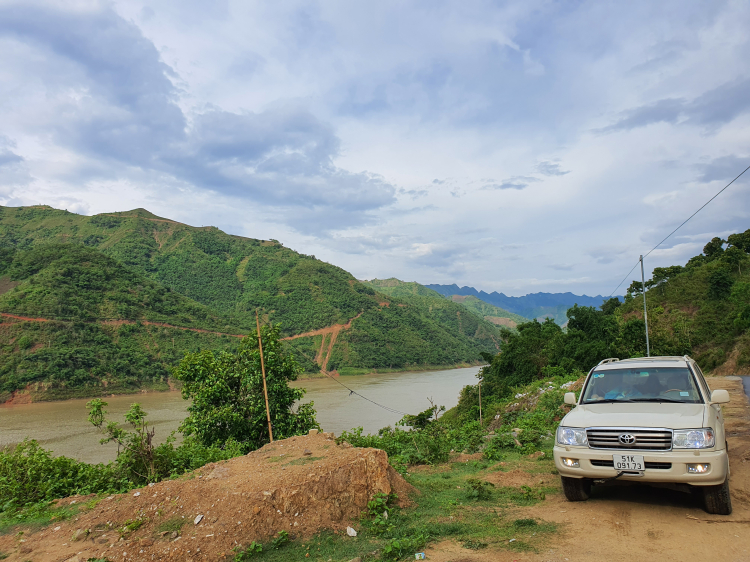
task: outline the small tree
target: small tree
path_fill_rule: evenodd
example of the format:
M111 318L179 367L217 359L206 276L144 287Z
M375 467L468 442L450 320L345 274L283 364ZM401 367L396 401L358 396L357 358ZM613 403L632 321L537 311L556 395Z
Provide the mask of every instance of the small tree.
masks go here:
M100 443L115 442L118 446L117 462L126 470L129 478L135 482L154 482L160 480L159 469L164 462L160 462L160 452L153 442L155 432L154 428L149 428L145 418L147 414L138 403L132 404L125 416L126 421L130 424L134 431L128 431L115 422L106 420L107 411L103 409L108 404L100 399L94 399L87 403L89 414L88 421L106 435ZM170 438L167 443L172 443Z
M260 358L257 333L252 333L242 340L236 353L205 351L186 355L174 372L175 377L183 382L182 397L193 401L188 408L189 415L179 428L187 436L193 435L205 446L222 445L231 439L242 445L244 450L254 450L269 442ZM304 396L304 389L289 388L288 382L296 380L301 370L292 356L284 353L279 337L279 327L263 327L261 331L265 363L269 405L274 437L279 439L301 434L318 427L312 403L300 405L295 411L294 404Z

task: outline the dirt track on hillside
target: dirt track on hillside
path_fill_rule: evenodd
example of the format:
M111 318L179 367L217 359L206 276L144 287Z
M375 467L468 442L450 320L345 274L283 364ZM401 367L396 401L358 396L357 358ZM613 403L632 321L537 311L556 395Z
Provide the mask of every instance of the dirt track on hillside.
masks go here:
M644 560L663 561L750 561L750 409L740 381L717 377L707 379L712 389L725 388L730 392L731 402L724 406L725 424L728 438L731 473L730 486L734 511L731 516L710 515L704 512L690 494L642 485L621 485L595 488L590 501L575 503L567 502L561 492L548 495L546 500L530 508L518 508L506 514L510 518L533 518L557 523L561 530L536 546L536 553L491 549L475 552L470 551L453 542L446 541L427 550L428 559L434 562L576 561L585 562L617 561L631 562ZM559 487L559 478L554 476L554 483Z
M316 354L315 361L323 372L326 372L327 366L330 359L333 347L341 330L345 330L351 328L352 322L361 316L361 312L344 324L339 324L288 337L282 338L282 341L292 340L304 337L309 337L322 336L321 344L318 353Z

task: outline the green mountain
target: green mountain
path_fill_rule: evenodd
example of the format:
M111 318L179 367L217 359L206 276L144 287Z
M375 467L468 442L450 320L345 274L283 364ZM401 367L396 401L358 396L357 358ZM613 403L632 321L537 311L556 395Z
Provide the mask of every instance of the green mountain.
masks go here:
M102 393L135 391L140 388L168 389L169 367L180 359L186 349L224 349L237 342L239 338L213 333L218 331L242 334L240 328L207 307L170 290L95 250L74 244L51 243L26 249L0 248L0 311L4 312L0 328L0 403L8 399L15 390L28 389L33 398L53 399Z
M450 297L453 302L459 303L482 318L496 325L513 329L519 324L524 323L529 321L529 319L496 306L490 304L472 295L464 296L458 295L454 295Z
M494 353L499 352L500 333L497 327L472 310L446 299L438 293L415 282L404 282L394 278L383 280L374 279L363 283L375 290L390 297L398 306L409 305L424 311L424 313L442 325L480 342ZM391 308L395 303L390 303Z
M87 217L45 206L16 208L0 207L0 246L3 250L0 277L0 342L4 350L0 365L0 389L6 395L20 389L33 389L41 398L96 393L96 388L135 388L149 384L166 386L169 367L188 350L225 348L235 343L234 335L254 330L256 308L265 322L277 323L305 369L347 372L386 368L399 369L458 364L480 360L481 352L497 351L495 326L470 321L452 313L441 315L422 302L390 298L363 284L343 269L294 251L273 240L258 240L229 235L213 227L196 228L151 214L143 209ZM39 317L37 322L6 316Z

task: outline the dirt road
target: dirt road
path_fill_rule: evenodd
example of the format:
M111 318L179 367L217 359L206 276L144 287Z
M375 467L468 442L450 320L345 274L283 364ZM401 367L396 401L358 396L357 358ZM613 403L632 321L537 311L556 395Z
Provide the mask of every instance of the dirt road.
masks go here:
M730 484L734 511L731 516L707 515L689 494L642 485L623 485L595 488L590 501L577 503L567 502L561 492L547 497L546 501L529 508L519 508L510 517L519 518L532 517L560 524L560 531L538 547L538 552L534 553L500 550L471 552L454 543L444 542L426 552L432 562L577 561L693 561L750 561L750 409L739 377L716 378L707 380L712 389L726 388L731 394L731 402L723 407L728 438L731 473Z

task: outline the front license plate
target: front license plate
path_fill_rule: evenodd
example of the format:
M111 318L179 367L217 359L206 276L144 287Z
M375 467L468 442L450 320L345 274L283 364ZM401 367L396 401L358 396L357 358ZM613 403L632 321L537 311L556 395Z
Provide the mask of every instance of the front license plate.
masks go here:
M617 470L632 471L644 471L645 469L644 457L641 455L613 455L614 468Z

